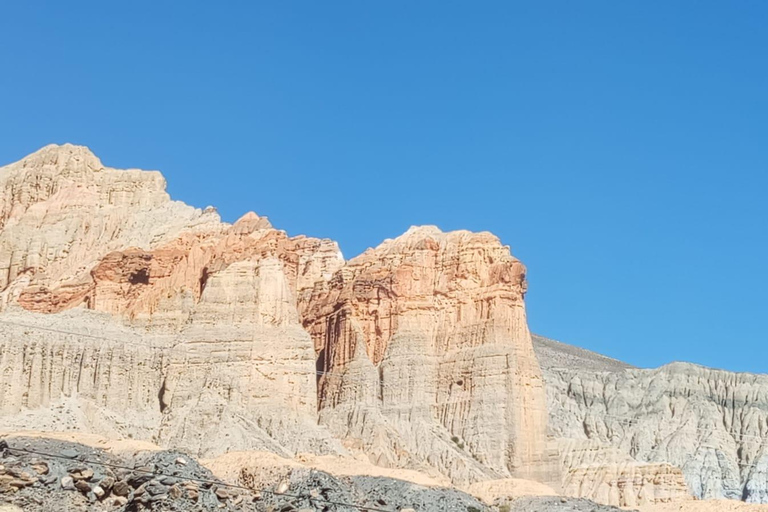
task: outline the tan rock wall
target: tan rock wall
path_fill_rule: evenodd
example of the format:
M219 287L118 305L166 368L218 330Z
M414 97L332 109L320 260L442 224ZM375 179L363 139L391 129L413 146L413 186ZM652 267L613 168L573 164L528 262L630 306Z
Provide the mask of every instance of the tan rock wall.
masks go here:
M676 363L654 370L585 371L572 368L553 368L546 371L551 432L555 437L595 442L602 446L608 446L639 464L668 464L681 469L690 494L701 499L739 499L759 503L768 501L768 380L768 376L743 374L714 370L683 363Z
M87 279L89 270L102 256L112 251L134 246L147 250L154 246L171 240L183 230L192 230L220 222L216 213L202 211L171 200L165 191L165 182L160 173L135 170L120 171L106 167L84 147L66 145L47 147L16 163L0 168L0 290L5 289L21 275L32 275L34 285L54 288L66 283L79 283ZM18 291L5 300L14 298Z
M563 467L563 493L572 496L588 498L605 504L623 507L633 507L659 503L682 502L692 499L681 469L668 463L658 463L640 462L608 445L595 441L561 440L560 445Z
M425 446L442 453L440 467L457 480L474 480L492 475L549 478L554 472L552 454L547 450L546 419L543 383L530 340L524 311L525 269L492 234L463 232L443 233L435 228L413 228L400 238L388 241L347 263L328 282L317 285L310 296L302 296L299 304L304 326L312 334L319 357L319 366L330 375L320 378L321 416L334 425L331 409L338 409L345 418L351 416L347 404L365 404L376 412L368 416L354 415L352 420L385 422L381 429L398 431L413 456ZM427 432L429 423L440 425L440 449L421 438L413 429ZM363 377L358 367L370 367Z

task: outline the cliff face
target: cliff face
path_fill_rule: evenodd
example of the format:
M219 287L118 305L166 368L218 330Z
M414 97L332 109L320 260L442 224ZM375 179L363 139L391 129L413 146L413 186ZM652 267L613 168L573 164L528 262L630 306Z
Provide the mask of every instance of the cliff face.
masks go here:
M207 456L238 449L259 449L289 455L302 451L326 453L362 452L378 464L443 472L459 483L512 475L557 480L555 452L547 447L544 387L524 317L525 269L493 235L418 228L345 264L334 241L288 236L251 212L231 226L221 222L213 209L202 211L170 200L160 173L106 168L85 148L67 145L48 147L0 171L0 290L7 329L0 350L3 408L0 426L12 427L30 421L48 429L73 428L111 435L130 435ZM58 424L48 410L66 410L67 424Z
M0 429L78 430L117 438L134 437L208 457L235 450L266 450L288 457L304 452L362 456L383 467L416 469L447 476L456 484L537 480L569 494L621 506L716 497L768 503L768 378L676 364L656 370L637 370L623 363L529 334L525 313L526 269L493 234L461 231L445 233L433 227L415 228L345 263L335 241L288 235L252 212L233 224L223 223L213 209L200 210L169 199L160 173L107 168L83 146L50 146L0 170Z
M317 406L315 359L311 338L299 325L295 296L344 264L334 241L288 236L251 212L233 225L222 223L212 209L203 211L169 200L160 173L106 168L85 147L49 146L19 162L0 169L0 265L5 265L0 284L4 309L0 356L1 425L80 430L152 440L205 456L238 449L260 449L288 455L301 451L341 453L344 449L316 422ZM66 411L60 423L50 409Z
M80 295L83 281L96 261L109 252L130 247L149 248L173 239L183 230L195 230L220 221L214 212L205 212L171 200L165 191L165 182L160 173L135 170L120 171L106 167L84 147L66 146L48 146L16 163L0 168L0 289L4 290L2 303L7 304L15 299L21 290L32 284L39 287L61 287L64 295Z
M320 380L320 417L341 437L355 440L369 450L374 442L395 436L400 443L391 442L389 453L426 460L438 452L440 469L458 481L472 481L493 476L522 476L553 479L554 467L548 459L544 387L526 323L523 296L526 288L525 269L492 234L463 232L443 233L432 227L413 228L396 240L390 240L352 260L325 282L320 282L299 301L304 325L313 337L323 375ZM371 437L371 429L382 434Z
M678 362L652 371L618 367L609 361L581 364L584 358L570 356L568 366L550 365L552 358L548 358L544 368L548 399L550 433L558 438L572 441L560 444L566 486L571 492L602 500L609 487L616 487L610 503L621 504L619 478L605 478L605 474L630 466L648 472L663 464L682 472L688 493L701 499L726 498L758 503L768 503L768 376L735 373L710 369ZM593 483L606 479L604 488L599 491ZM593 484L574 487L574 483L586 479ZM598 476L584 477L588 471L601 472ZM680 481L668 472L667 482ZM677 485L666 484L669 490Z

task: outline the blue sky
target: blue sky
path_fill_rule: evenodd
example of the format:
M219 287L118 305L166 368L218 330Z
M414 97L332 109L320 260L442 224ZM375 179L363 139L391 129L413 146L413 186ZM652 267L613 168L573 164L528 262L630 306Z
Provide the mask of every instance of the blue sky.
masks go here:
M681 359L741 371L768 372L766 353L768 184L768 2L652 1L632 2L404 2L5 2L0 9L0 162L8 163L51 142L88 144L107 165L163 170L173 197L200 207L215 204L226 221L253 209L290 233L334 238L348 258L416 224L435 224L444 229L488 230L496 233L529 268L528 310L532 330L646 367Z

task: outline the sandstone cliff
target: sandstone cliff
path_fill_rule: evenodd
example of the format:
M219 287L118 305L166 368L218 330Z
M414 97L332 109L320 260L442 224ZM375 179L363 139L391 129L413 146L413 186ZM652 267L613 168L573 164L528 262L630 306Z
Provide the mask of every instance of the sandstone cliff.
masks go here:
M86 148L66 145L47 147L17 163L0 169L0 265L5 265L0 286L5 310L0 338L0 424L9 428L32 424L51 429L77 429L114 436L147 439L202 455L215 455L233 449L262 449L288 456L300 451L339 453L344 450L317 422L315 357L311 338L300 326L295 298L301 288L310 286L344 264L335 242L292 236L272 228L267 220L250 213L232 226L221 222L213 210L200 211L169 199L160 173L106 168Z
M107 168L86 148L67 145L46 147L16 163L0 168L0 429L78 430L117 438L135 438L209 457L236 450L268 451L290 458L302 452L361 457L392 470L411 468L465 486L482 481L497 490L521 478L537 480L568 494L629 507L699 498L726 498L768 503L768 377L717 371L681 364L648 371L546 339L530 336L525 315L526 269L492 233L443 232L433 227L419 227L345 262L335 241L287 234L252 212L231 225L221 221L213 208L201 210L170 200L160 173Z
M218 215L211 211L202 211L171 200L165 190L165 182L160 173L135 170L121 171L105 167L87 148L69 145L60 146L50 145L16 163L0 168L0 290L4 290L2 303L8 304L27 286L62 288L62 295L79 295L93 265L108 252L129 247L149 248L171 240L184 230L194 231L219 222Z
M13 429L29 423L48 429L75 429L119 437L130 436L211 456L230 450L266 450L290 457L299 452L332 453L361 452L380 465L421 469L450 476L458 483L520 475L558 482L556 456L547 439L544 388L524 316L525 268L489 233L442 233L435 228L419 228L345 263L335 242L285 234L251 212L232 225L221 222L213 208L202 211L170 200L160 173L106 168L86 147L50 146L0 170L0 266L4 330L0 347L2 415L0 426Z
M354 441L364 450L379 454L379 464L400 464L410 460L423 461L434 460L440 470L460 482L512 476L557 480L547 444L544 387L526 323L523 297L526 289L525 269L491 233L441 232L435 227L413 228L397 239L387 241L347 263L328 282L318 282L310 295L305 294L300 301L303 323L313 337L323 375L320 380L320 416L340 438Z

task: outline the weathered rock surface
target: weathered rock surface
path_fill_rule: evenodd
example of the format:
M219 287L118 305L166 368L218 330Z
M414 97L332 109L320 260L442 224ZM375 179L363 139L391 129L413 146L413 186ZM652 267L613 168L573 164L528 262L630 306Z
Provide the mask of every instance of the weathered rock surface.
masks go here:
M160 404L164 416L158 439L163 446L177 446L200 454L215 455L234 449L268 450L283 455L292 455L297 452L336 453L342 450L341 446L316 424L316 379L314 351L310 337L299 325L290 287L278 260L265 259L257 263L237 262L211 277L188 323L178 336L180 342L174 346L159 394Z
M0 171L0 287L5 307L0 334L0 425L10 428L32 425L55 429L71 429L150 440L210 456L232 449L263 449L286 455L302 451L337 453L344 451L317 422L315 357L311 339L299 324L295 298L299 291L330 275L344 263L335 242L292 236L272 228L268 221L250 212L233 225L222 223L212 209L201 211L169 200L160 173L107 169L85 148L69 145L48 147ZM1 264L7 255L7 272Z
M390 240L352 260L327 281L318 282L310 295L303 294L299 303L304 325L313 337L323 375L320 380L320 418L334 433L370 454L379 465L417 464L429 461L458 482L513 476L557 480L547 444L545 398L543 384L527 327L523 297L526 289L525 268L493 234L462 232L444 233L433 227L413 228L396 240Z
M555 358L541 359L547 387L550 432L557 438L574 441L561 443L566 492L620 505L634 494L636 504L671 501L682 498L677 468L681 470L689 494L703 499L727 498L756 503L768 503L768 376L737 373L709 369L690 364L676 363L653 370L623 369L610 362L602 366L560 365Z
M238 290L217 285L227 274L216 275L187 328L177 336L141 335L134 329L117 325L105 314L74 310L52 316L9 310L0 320L0 366L4 376L0 383L0 429L13 430L25 429L72 430L102 434L109 437L143 439L209 456L232 450L261 449L288 456L300 451L339 453L344 451L316 421L315 375L312 343L307 333L296 326L237 324L231 316L221 328L205 328L206 312L215 307L216 289L229 293ZM253 280L245 286L250 293L257 293L255 267L248 268ZM242 263L229 270L236 272Z
M253 499L257 496L246 489L235 489L224 499L216 493L218 480L192 458L175 452L143 452L115 455L76 443L40 438L14 437L8 440L9 448L0 454L0 502L12 504L27 512L43 512L72 510L105 511L141 511L148 510L181 511L193 510L204 511L264 511L266 507ZM23 474L29 483L16 487L2 487L3 476L16 473ZM188 462L183 465L174 462L181 456ZM47 470L42 474L39 469L44 466Z
M531 496L510 501L506 504L508 512L527 512L531 511L540 512L619 512L623 509L609 506L601 506L592 501L584 499L545 497Z
M525 497L510 501L507 505L506 510L510 512L620 512L622 509L610 506L601 506L592 501L584 499L563 498L553 497Z
M298 468L290 471L281 478L265 482L263 475L255 476L245 467L230 481L220 480L192 457L175 451L148 451L111 453L76 443L42 438L13 437L7 440L10 448L0 454L0 503L8 503L30 512L46 512L63 510L126 511L160 510L165 511L242 511L263 512L276 510L309 512L333 510L353 512L369 508L394 511L412 509L427 512L465 512L469 510L485 511L490 509L474 497L454 489L426 487L391 478L361 476L335 477L321 471ZM68 480L71 485L61 486L60 481ZM46 469L43 475L39 470L43 465Z
M150 248L172 240L183 230L195 231L220 222L214 211L202 211L171 200L165 190L165 182L160 173L135 170L121 171L105 167L87 148L69 145L46 147L16 163L0 168L0 286L2 303L7 304L28 287L35 289L60 288L59 300L82 294L83 284L94 264L107 253L129 247Z
M302 452L360 457L391 470L412 469L467 487L477 482L497 482L496 491L519 478L545 482L555 491L629 507L688 502L689 496L768 502L768 376L728 373L679 363L650 371L529 334L525 313L526 269L493 234L461 231L446 234L433 227L415 228L345 263L335 241L288 235L252 212L231 225L221 221L213 208L201 210L170 200L160 173L106 168L86 147L52 145L0 170L0 430L88 431L117 439L132 438L211 457L233 450L268 451L290 459ZM120 480L67 477L66 488L95 500L129 491ZM371 496L373 483L346 481L338 484L344 497ZM184 489L139 484L130 491L149 496L182 496ZM0 479L6 490L34 488L22 474ZM472 506L463 496L443 502Z
M766 512L768 509L768 505L752 504L731 500L724 500L698 500L679 503L668 503L649 505L639 508L639 512Z
M649 504L686 501L691 499L682 471L677 467L667 463L658 463L638 462L628 455L613 448L594 441L577 441L570 440L561 442L561 451L564 469L563 494L571 496L588 497L600 503L606 503L626 507L635 507Z
M251 212L232 225L222 223L212 209L201 211L170 200L160 173L108 169L85 148L69 145L48 147L0 170L0 273L7 266L1 286L7 328L0 347L2 415L0 426L15 428L31 420L54 429L76 429L119 436L128 435L210 456L230 450L268 450L287 457L299 452L344 453L329 431L382 466L436 469L459 482L513 476L556 478L556 460L547 443L543 383L531 344L524 311L525 269L492 234L460 232L445 234L434 228L418 228L345 264L335 242L287 235ZM316 352L322 374L316 392Z

